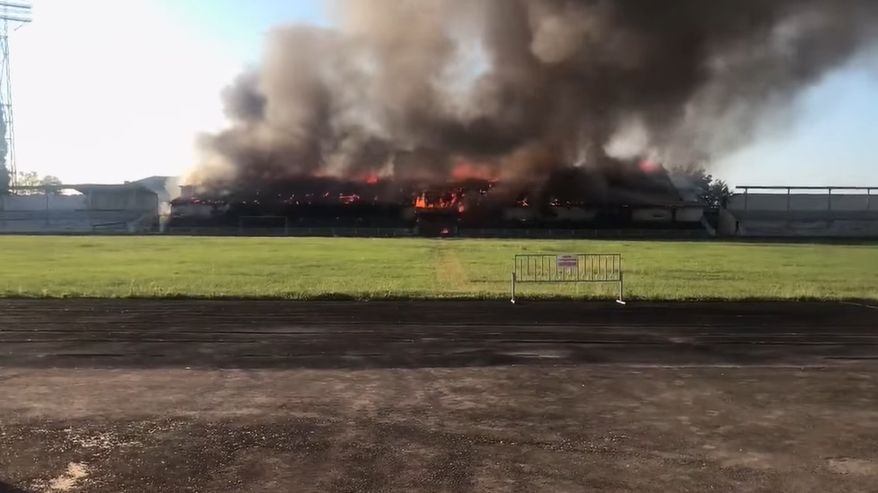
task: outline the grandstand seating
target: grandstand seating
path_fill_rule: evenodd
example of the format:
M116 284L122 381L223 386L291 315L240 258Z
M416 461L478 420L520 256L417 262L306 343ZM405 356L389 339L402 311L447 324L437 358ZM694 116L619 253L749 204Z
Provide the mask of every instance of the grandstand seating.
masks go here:
M80 186L87 190L87 194L39 193L0 196L0 233L46 234L55 233L133 233L154 231L158 224L158 210L154 193L127 185Z
M726 235L753 237L804 237L873 238L878 237L878 196L872 196L872 189L856 189L859 193L837 193L834 188L818 189L803 189L813 193L792 193L796 188L767 189L772 190L786 190L787 193L750 193L749 189L732 197L720 219L720 233Z

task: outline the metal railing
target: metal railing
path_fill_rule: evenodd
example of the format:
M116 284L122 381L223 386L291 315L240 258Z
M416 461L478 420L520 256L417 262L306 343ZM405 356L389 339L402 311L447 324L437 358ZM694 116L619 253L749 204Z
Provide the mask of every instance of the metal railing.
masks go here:
M866 210L872 209L873 198L876 196L875 192L878 191L878 187L860 186L748 186L736 186L735 191L742 190L744 199L744 210L749 210L749 205L750 191L753 190L766 193L773 192L779 195L783 194L787 196L786 203L787 212L791 210L791 200L793 192L826 192L814 195L825 195L827 198L827 210L833 211L833 196L838 197L835 191L852 192L866 197Z
M568 254L564 255L548 254L522 254L514 256L511 289L512 293L511 302L516 303L516 284L531 283L618 283L618 303L624 304L624 274L621 254Z

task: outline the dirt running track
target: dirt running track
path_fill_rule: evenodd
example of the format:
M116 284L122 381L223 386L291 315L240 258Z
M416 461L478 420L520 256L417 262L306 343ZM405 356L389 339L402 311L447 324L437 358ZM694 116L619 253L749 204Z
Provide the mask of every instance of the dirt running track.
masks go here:
M306 303L210 301L0 300L0 491L177 491L210 492L245 491L509 491L876 491L878 480L878 308L860 304L607 304L541 303L513 306L503 303L414 302L410 303Z

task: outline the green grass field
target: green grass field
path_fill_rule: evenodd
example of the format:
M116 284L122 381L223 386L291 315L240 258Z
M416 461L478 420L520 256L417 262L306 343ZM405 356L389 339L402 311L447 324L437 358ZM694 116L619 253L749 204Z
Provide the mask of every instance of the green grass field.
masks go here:
M330 298L386 299L391 298L508 298L511 258L516 253L623 253L626 274L626 296L631 299L674 300L761 299L878 299L878 247L865 245L761 244L698 242L369 239L131 237L0 237L0 297L243 297L303 299ZM522 285L520 296L595 298L612 296L613 286L583 285Z

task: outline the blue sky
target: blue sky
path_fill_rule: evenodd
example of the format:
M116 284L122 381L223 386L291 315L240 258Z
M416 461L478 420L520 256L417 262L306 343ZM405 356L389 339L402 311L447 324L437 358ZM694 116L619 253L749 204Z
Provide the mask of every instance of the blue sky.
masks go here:
M238 56L252 60L257 60L266 33L273 27L286 22L299 22L322 25L328 24L326 5L320 0L260 0L252 1L230 0L156 0L174 19L183 25L191 27L193 34L221 40Z
M780 184L811 185L878 186L878 57L863 55L802 94L794 106L791 121L781 123L778 127L764 133L764 138L718 163L715 172L736 185Z
M223 119L219 93L244 66L257 62L265 34L273 27L287 22L330 23L322 0L43 0L34 0L34 23L17 30L12 37L18 168L59 176L66 182L118 182L155 174L181 174L197 160L192 145L195 134L222 128ZM794 106L794 118L766 126L765 138L715 163L714 173L732 184L853 185L878 185L878 49L870 56L863 56L804 93Z

